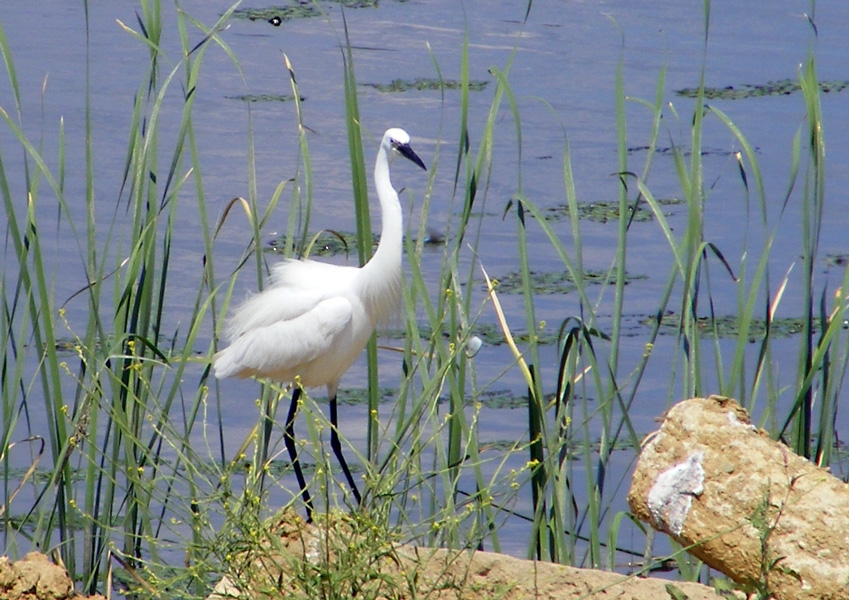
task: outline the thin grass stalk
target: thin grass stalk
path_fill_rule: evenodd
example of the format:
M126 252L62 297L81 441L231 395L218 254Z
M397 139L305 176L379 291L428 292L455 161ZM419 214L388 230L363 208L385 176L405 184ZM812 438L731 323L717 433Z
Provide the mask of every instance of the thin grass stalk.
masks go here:
M309 150L302 118L299 92L294 69L285 53L283 57L294 96L298 126L299 154L292 192L292 198L286 237L283 243L284 255L291 256L296 250L299 255L307 251L308 247L307 242L312 204L312 175ZM272 458L270 452L273 430L280 404L281 394L273 385L263 384L260 404L262 408L262 435L257 438L258 446L252 471L251 483L246 489L246 502L251 503L257 501L263 495L269 463ZM265 217L251 220L255 230L254 237L258 267L264 260L263 254L260 250L261 232L266 221L271 215L279 197L279 193L275 193L265 213ZM257 207L256 196L256 175L254 167L253 144L253 129L250 125L250 140L249 151L251 205ZM301 163L303 163L303 176L304 188L301 187ZM259 278L264 270L258 268L257 272ZM251 213L258 216L258 208ZM278 185L278 190L282 193L282 188Z
M65 461L68 433L62 410L63 403L54 323L55 313L51 290L45 274L35 207L39 199L38 188L42 176L47 180L62 207L64 203L61 191L40 154L6 112L0 109L6 122L25 151L25 165L32 160L35 168L25 168L27 197L26 211L21 224L17 223L12 196L4 182L4 200L13 234L12 241L19 264L17 289L23 294L23 303L30 319L32 333L20 338L29 340L43 364L37 373L43 395L50 436L51 459L56 466L55 477L43 490L41 496L55 487L57 511L54 516L59 524L61 540L68 542L66 501L70 496L70 471ZM53 513L46 519L40 519L33 537L49 540L52 534Z
M302 216L301 235L297 243L300 255L307 246L307 238L309 234L309 228L313 196L312 191L312 174L309 148L304 125L299 90L294 70L288 57L284 53L283 57L287 69L293 94L298 128L299 151L298 172L303 162L303 182L305 190L305 200L302 204L302 210L298 211L299 216ZM301 197L300 177L296 170L293 194L297 197ZM292 244L286 244L287 252L291 248ZM291 227L292 221L290 217L290 237L292 234Z
M88 0L84 0L86 38L85 105L85 115L86 209L86 273L98 274L95 197L94 184L91 96L91 58L89 5ZM83 588L89 593L93 593L100 578L102 562L101 557L97 551L99 533L93 520L83 523L83 540L82 572L88 577ZM96 477L94 454L95 448L90 444L87 451L84 503L86 514L94 514L94 488ZM84 401L77 416L81 421L86 422L96 431L98 424L97 411L92 409L91 403ZM92 339L96 331L96 324L90 319L87 325L86 339ZM88 297L94 299L99 297L99 274L92 285L96 287ZM93 314L99 314L99 303L95 303Z
M343 12L343 18L345 33L345 45L343 49L344 82L347 130L356 220L357 243L360 265L366 264L372 253L372 239L366 169L362 141L362 131L358 105L357 88L352 49ZM377 458L379 428L377 420L379 405L379 386L377 368L377 352L376 337L373 335L366 347L368 368L368 386L367 459L370 464Z
M750 279L748 272L748 241L744 245L741 263L737 268L739 280L737 284L738 294L738 332L733 356L726 380L720 380L719 390L721 394L736 398L745 406L754 401L756 394L756 383L747 386L744 377L747 370L745 359L750 330L762 284L769 290L769 279L768 260L777 230L774 228L767 236L760 258ZM749 182L751 178L754 186L754 193L757 199L763 226L768 227L766 196L758 160L750 143L729 116L712 105L708 110L717 117L733 135L744 151L737 154L738 169L748 208L752 191ZM760 361L754 372L760 369Z
M462 314L464 305L459 282L458 267L463 243L470 220L472 207L475 202L480 174L474 169L470 160L470 150L468 126L469 87L468 52L468 31L465 31L460 61L461 80L460 99L460 138L454 184L455 194L458 187L461 165L465 165L466 184L464 191L463 211L459 225L454 233L455 242L448 263L440 275L445 293L440 295L440 312L446 311L448 315L448 334L451 340L456 340L462 318L457 315ZM452 506L456 503L462 460L462 441L464 429L465 382L465 363L461 356L459 361L451 361L452 369L448 372L449 404L447 462L448 470L445 474L444 484L447 494L445 501L446 506ZM455 532L450 532L450 545L454 547L457 543ZM490 139L491 131L484 131L481 144Z
M814 363L814 295L814 278L821 231L824 202L824 192L825 146L822 127L822 114L819 95L819 84L814 56L810 54L800 75L800 83L807 113L809 164L805 179L802 207L803 256L804 272L803 276L804 314L802 363L804 380L809 381L808 374L820 368L822 363ZM811 458L813 419L814 391L812 385L804 385L797 393L797 403L799 407L794 448L800 455Z
M28 396L24 382L23 360L24 348L19 340L26 339L27 321L28 292L24 284L29 274L25 267L24 244L15 203L1 153L0 154L0 188L6 219L6 234L19 266L13 291L5 282L10 270L6 270L0 284L3 294L2 342L5 350L2 356L2 371L0 375L0 386L2 390L3 422L3 434L0 446L0 455L4 469L3 474L4 498L10 499L9 487L14 484L10 479L10 458L9 453L19 417L26 409ZM18 122L22 121L19 90L15 68L4 30L0 21L0 50L9 79ZM15 548L16 542L9 507L3 504L3 530L9 553ZM21 314L21 335L15 334L17 314ZM24 160L24 167L28 177L29 160ZM11 121L9 115L1 109L4 120Z
M650 174L657 145L662 119L665 89L666 65L661 70L658 80L654 102L636 100L649 109L652 117L652 126L647 146L646 160L638 180L646 183ZM631 381L630 392L624 397L624 414L629 413L651 355L651 350L659 330L660 322L656 319L645 346L646 350L630 376ZM665 311L672 291L670 282L660 300L659 307L655 314L662 315ZM633 207L635 213L639 203L646 201L638 186L636 197ZM618 435L611 440L611 448L615 447ZM621 173L619 177L628 177L629 173ZM590 320L590 326L595 328L594 320Z
M404 287L404 302L406 307L408 334L405 341L404 356L405 375L399 402L404 403L406 393L412 390L412 378L416 375L422 379L421 387L416 393L410 410L403 403L399 408L393 448L403 449L404 439L410 439L409 462L399 463L392 458L384 461L378 471L384 473L397 469L401 472L424 473L428 469L421 460L428 440L423 438L425 430L419 423L419 416L437 425L438 397L446 377L446 370L451 362L441 336L446 297L452 288L442 287L434 305L419 261L423 249L430 198L430 192L438 166L438 144L430 164L428 187L421 211L418 233L414 247L408 234L405 243L411 275L409 285ZM416 496L427 498L428 508L422 516L424 521L438 522L440 511L437 490L425 482L417 482L414 477L406 477L405 489L418 490ZM420 299L426 322L430 324L430 340L423 346L415 316ZM436 465L449 463L439 443L435 443L433 473L442 472ZM437 538L437 528L432 528L427 533L428 543L433 544ZM452 277L446 276L444 259L439 281L450 281ZM399 500L400 506L406 507L409 494L405 493ZM461 105L468 102L468 94L461 91ZM435 58L431 56L438 75L441 81L441 72ZM457 165L459 171L463 149L462 144ZM405 508L400 513L407 520ZM461 118L461 130L465 125L465 120ZM461 59L461 70L466 62ZM455 191L458 182L455 175ZM442 487L450 490L450 484ZM440 90L444 100L444 89ZM442 430L438 424L436 430Z
M830 334L838 339L831 343L834 358L831 362L831 375L822 393L823 398L818 426L815 459L816 465L826 468L832 465L832 453L837 444L835 438L837 417L842 392L849 364L849 348L846 334L841 331L846 320L847 302L849 302L849 267L844 272L841 288L835 293L833 303L834 307L823 320L821 345ZM843 344L839 343L841 336Z
M618 371L620 338L627 267L627 236L630 223L628 190L625 177L619 176L619 216L617 222L617 244L614 267L614 304L611 328L610 353L610 369L615 375ZM624 59L623 50L620 50L615 79L615 96L617 139L618 173L623 174L629 172L628 161L627 130L625 111L625 100L623 68ZM608 429L610 416L608 412L604 420L603 429ZM611 397L615 390L610 390L604 397ZM610 406L606 400L603 405Z
M452 320L449 334L457 349L457 395L459 414L464 415L463 408L467 386L471 384L473 397L477 396L474 373L474 362L465 350L470 339L473 325L472 291L477 282L477 264L473 259L469 264L465 282L460 282L459 275L452 278L453 283L451 299L455 302L457 320ZM461 254L460 240L466 240L472 254L476 254L483 233L486 193L489 186L493 138L492 120L488 120L481 142L476 167L468 181L474 182L474 188L468 187L462 220L451 264L451 271L458 267ZM467 440L459 455L467 457L474 472L478 502L478 518L489 524L495 519L487 498L490 485L484 480L477 436L477 418L469 427L465 422L455 423L453 419L449 422L449 439L457 440L456 431L450 429L456 424ZM469 84L469 54L468 35L465 34L461 59L461 103L468 108L470 91ZM472 223L470 218L472 205L477 204L480 216L474 226L473 235L469 235L468 228ZM494 116L503 96L499 85L494 97L490 117ZM505 72L490 71L498 77L507 76L516 49L509 56ZM497 537L494 532L490 535L495 549L501 547ZM466 160L467 170L472 163ZM466 122L463 127L468 135Z
M192 161L192 175L194 179L204 252L202 284L198 290L191 328L179 365L181 369L188 364L188 354L194 346L193 342L203 323L207 307L212 317L213 329L217 329L216 311L215 276L212 239L199 155L192 119L192 114L189 110L186 115L188 138L188 151ZM191 508L192 542L187 550L188 560L206 561L206 556L195 551L203 545L201 530L204 515L196 508L196 500L200 495L200 487L197 483L197 471L191 470L191 475L187 477L188 489L192 504ZM205 384L209 371L207 366L202 376L187 421L186 432L177 451L183 454L191 455L190 433L206 400ZM187 81L197 81L205 47L194 63L190 62L191 51L185 52L190 46L184 19L180 19L179 23L186 70ZM219 460L222 467L226 461L223 442L223 421L220 402L218 408ZM230 50L215 33L210 38L223 48L241 74L241 67ZM234 11L237 5L233 5L207 35L218 30ZM179 392L178 383L183 379L179 373L174 379L173 393ZM197 590L199 594L203 583L198 577ZM191 460L186 460L181 463L187 466L193 464ZM178 461L174 467L174 477L180 465ZM204 290L210 291L204 300ZM271 202L275 205L278 195Z
M15 305L10 323L13 319L20 298L32 321L32 341L39 356L43 357L47 367L39 370L48 418L48 427L52 434L50 440L54 462L60 454L65 437L63 419L52 417L59 414L50 409L61 407L61 399L57 401L54 396L62 393L58 383L57 363L49 364L51 357L55 359L56 346L52 320L54 313L42 267L34 208L38 198L38 183L43 175L59 200L60 207L65 207L61 187L54 179L37 149L30 143L19 125L0 107L0 113L24 151L24 177L27 194L26 215L19 224L13 196L5 172L0 163L3 199L7 217L7 227L11 229L11 241L19 266L16 286ZM0 47L11 83L18 117L18 123L22 123L22 112L14 65L5 35L0 27ZM28 339L28 335L23 335L18 339ZM27 266L32 259L32 267Z
M118 356L104 355L106 361L118 359L119 369L111 378L116 400L112 405L106 439L112 439L108 479L104 494L98 491L98 504L104 501L109 507L116 492L114 461L126 462L129 466L126 472L124 553L127 557L138 559L143 555L142 540L155 537L155 516L151 511L152 487L142 476L149 472L155 474L161 440L154 431L146 444L142 440L145 418L153 414L157 396L164 396L162 387L152 385L156 361L165 358L159 347L167 281L169 249L177 196L187 176L180 176L184 143L190 128L191 92L187 93L183 120L165 177L156 178L158 115L163 104L165 91L176 74L178 66L163 81L150 106L149 117L143 119L144 135L130 137L137 145L127 153L133 159L127 174L137 174L129 183L130 199L135 199L133 229L137 234L128 264L130 276L122 284L116 280L116 341L120 348ZM171 394L160 408L167 414L175 396ZM153 561L158 560L156 548L146 548ZM152 74L148 80L156 82L159 78ZM186 88L194 87L189 76ZM156 179L163 180L161 192ZM161 255L155 248L163 243ZM157 29L156 23L144 30ZM158 15L158 9L149 14ZM142 202L146 208L139 211Z
M454 196L459 188L463 190L462 213L458 224L445 235L453 240L447 251L439 277L442 292L438 296L435 320L431 320L433 335L432 342L437 346L441 345L440 333L444 331L448 335L455 352L462 337L462 330L468 330L468 318L470 297L463 292L459 270L460 259L464 250L464 243L472 212L472 208L478 197L479 180L486 184L487 177L484 171L489 153L482 150L475 161L471 153L467 122L469 93L468 50L468 35L464 39L460 62L461 78L460 100L461 108L460 139L454 182ZM464 412L466 385L466 358L464 353L439 351L438 356L450 365L446 380L449 393L447 448L444 460L447 467L441 474L442 486L445 496L443 503L445 510L451 512L457 500L459 478L464 460L463 438L471 439ZM442 532L448 546L457 546L460 532L453 525ZM491 147L492 128L484 129L481 138L481 149ZM460 170L465 165L465 184L460 188ZM471 264L467 281L471 290L473 267ZM475 476L479 487L481 482L479 470Z
M139 436L144 417L149 411L149 400L162 389L152 385L151 368L143 362L148 350L161 357L157 347L159 343L173 213L165 219L166 227L161 239L152 233L160 216L152 216L168 205L178 192L181 182L173 177L178 171L180 148L178 144L159 203L151 188L132 180L130 197L143 198L150 208L134 229L139 242L129 264L135 269L138 285L136 290L115 279L116 296L119 300L119 323L129 324L130 334L104 335L98 315L100 277L93 228L93 185L90 173L91 152L87 149L87 229L83 255L92 283L85 288L95 309L79 352L81 361L77 397L69 420L64 410L52 410L50 406L65 408L57 378L60 362L57 356L53 320L57 312L44 273L44 263L37 237L40 227L36 218L39 182L47 180L58 199L61 213L66 214L62 187L64 179L64 132L60 124L58 183L53 180L40 155L19 130L16 135L26 153L25 164L35 163L36 169L27 186L30 191L25 228L18 230L19 217L15 212L5 173L0 169L4 198L13 248L18 247L21 266L32 261L33 267L19 270L27 305L35 309L35 343L44 359L42 394L48 402L48 417L54 445L54 475L43 491L55 490L54 503L57 526L54 530L52 517L36 522L36 535L44 538L44 547L51 547L51 536L58 534L66 565L76 573L75 525L71 521L75 497L66 487L70 480L70 458L89 431L98 432L96 424L97 410L91 410L92 400L99 401L103 394L101 383L111 384L118 395L105 432L107 456L127 457L138 470L157 460L158 437L154 436L146 447ZM125 502L129 537L153 532L148 505L152 498L150 486L130 472ZM103 486L91 484L102 472L102 466L94 469L97 443L91 443L85 451L92 460L87 463L86 516L96 515L103 499L112 506L118 480L112 467L122 462L111 461L110 494L103 494ZM83 570L90 572L87 581L97 580L96 555L99 542L109 535L102 529L88 529ZM139 152L137 146L130 150L133 161L128 173L137 171L134 165L144 163L142 182L146 181L148 173L157 174L149 152ZM110 362L133 366L134 373L108 376ZM142 537L127 541L126 547L134 554L138 553ZM86 141L90 146L90 120L88 116ZM158 255L155 249L161 241L165 253ZM155 129L152 118L146 125ZM132 137L138 142L150 138ZM21 359L14 368L23 368ZM37 307L40 298L47 300ZM46 337L41 331L49 327ZM3 56L9 59L6 47Z
M578 522L579 508L573 490L574 473L570 452L575 439L573 426L574 419L576 376L579 358L574 327L562 337L559 358L559 366L557 384L555 395L555 425L558 431L557 445L550 454L557 460L552 493L553 517L553 530L558 534L557 539L558 561L568 564L573 563L578 535Z
M482 135L476 159L472 161L469 151L468 134L464 124L465 146L461 146L461 157L465 157L467 185L460 225L456 236L454 258L460 258L461 243L469 237L466 232L470 224L472 206L477 204L481 216L477 221L471 243L472 252L476 253L483 231L486 196L492 167L492 151L494 144L494 124L503 98L507 97L512 112L517 134L517 147L521 164L521 129L518 107L508 81L508 76L516 50L515 46L502 70L494 68L489 71L496 79L498 83ZM455 431L463 431L468 438L463 454L467 455L474 468L477 489L474 497L481 498L479 517L496 550L501 546L491 525L494 521L495 515L491 508L490 489L493 483L484 481L478 449L476 419L474 419L471 427L467 427L463 419L453 430L454 419L449 424L449 439L460 439ZM462 295L462 287L456 284L451 298L457 300L459 323L452 322L450 333L453 339L460 339L464 347L472 325L471 294ZM468 36L464 40L461 69L463 104L468 105L469 84L468 75ZM460 354L461 361L458 366L457 400L464 398L466 368L472 369L474 362ZM470 291L476 283L477 263L472 260L464 287ZM521 165L517 173L521 196ZM452 414L463 415L461 403L459 412L452 410ZM473 369L471 382L474 387Z

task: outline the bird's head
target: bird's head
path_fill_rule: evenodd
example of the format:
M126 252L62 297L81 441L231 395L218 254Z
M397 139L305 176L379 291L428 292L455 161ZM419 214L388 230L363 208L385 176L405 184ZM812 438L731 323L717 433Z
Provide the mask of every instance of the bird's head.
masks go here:
M385 149L390 160L397 155L403 156L422 168L423 170L427 170L425 164L412 149L410 146L410 137L408 133L402 129L398 128L391 128L386 131L382 141L382 145Z

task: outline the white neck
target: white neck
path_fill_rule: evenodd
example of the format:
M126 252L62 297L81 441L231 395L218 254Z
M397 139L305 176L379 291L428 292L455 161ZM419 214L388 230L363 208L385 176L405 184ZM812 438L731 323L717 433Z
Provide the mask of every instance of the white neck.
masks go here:
M366 299L366 307L375 324L386 320L397 311L402 295L402 271L401 266L403 238L403 222L402 211L398 195L391 183L389 171L389 159L387 149L382 145L377 155L374 172L374 180L380 204L382 222L379 246L370 260L361 270L363 293Z

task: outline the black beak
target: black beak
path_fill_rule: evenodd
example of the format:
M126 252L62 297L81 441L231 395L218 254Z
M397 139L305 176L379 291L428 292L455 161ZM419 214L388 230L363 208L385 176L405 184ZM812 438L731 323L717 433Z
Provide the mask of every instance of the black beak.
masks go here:
M420 158L412 149L409 144L398 144L394 146L394 150L420 167L424 170L427 170L426 166Z

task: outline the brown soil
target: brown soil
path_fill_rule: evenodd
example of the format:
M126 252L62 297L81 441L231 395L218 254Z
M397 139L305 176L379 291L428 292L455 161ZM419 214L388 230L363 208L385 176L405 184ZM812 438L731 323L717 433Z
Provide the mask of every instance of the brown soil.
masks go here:
M233 560L230 575L219 583L209 600L272 598L313 598L330 582L337 586L334 597L356 596L410 600L414 598L475 600L541 598L549 600L579 599L658 600L686 597L691 600L713 600L727 598L702 585L649 578L628 577L613 573L518 559L489 552L459 552L387 545L385 555L379 549L365 560L354 542L353 555L344 557L336 544L344 538L345 547L352 548L352 539L344 534L346 523L333 522L333 528L307 525L298 517L288 513L277 523L275 539L262 551ZM0 597L4 600L80 600L65 569L52 563L43 554L33 553L12 564L6 557L0 558ZM354 570L338 578L321 568L330 564L338 576L345 560L354 560ZM315 587L308 587L303 574L312 574ZM373 539L368 541L373 552L376 548ZM104 600L101 595L88 600Z
M746 596L720 595L711 588L698 584L622 575L615 573L520 559L490 552L461 552L381 543L343 516L334 516L316 526L306 524L293 513L284 513L273 529L274 535L266 548L233 559L230 574L219 583L208 600L272 598L353 597L442 600L453 599L473 600L541 598L551 600L615 598L621 600L657 600L680 598L703 600Z
M74 592L73 584L65 569L51 562L45 555L33 552L22 559L13 563L6 557L0 557L0 597L4 600L64 600L74 598L82 598ZM103 596L93 596L89 600L103 600Z

